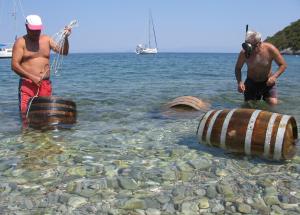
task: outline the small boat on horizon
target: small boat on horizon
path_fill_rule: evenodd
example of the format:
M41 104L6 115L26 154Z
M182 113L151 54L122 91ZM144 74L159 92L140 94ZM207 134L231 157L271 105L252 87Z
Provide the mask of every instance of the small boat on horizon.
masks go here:
M0 45L0 59L3 58L12 58L12 56L13 42L7 43L3 43L3 41ZM13 6L13 10L11 14L11 15L13 18L14 25L15 37L15 41L17 38L17 26L16 22L17 16L17 3L19 3L15 0L12 1ZM19 1L20 7L22 7L20 2Z
M148 34L148 45L140 44L136 46L136 54L156 54L158 53L157 46L156 34L155 31L153 19L151 11L149 11ZM152 47L152 42L151 40L153 34L155 45L155 47Z
M12 56L12 45L10 44L0 44L0 58L11 58Z

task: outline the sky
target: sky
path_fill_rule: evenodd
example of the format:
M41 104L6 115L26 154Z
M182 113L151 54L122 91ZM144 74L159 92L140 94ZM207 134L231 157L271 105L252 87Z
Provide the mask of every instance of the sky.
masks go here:
M44 26L43 33L52 36L73 20L78 20L78 27L74 28L70 37L70 52L133 52L137 44L147 43L149 10L152 11L155 27L159 52L209 52L236 53L240 51L245 35L245 25L249 24L249 29L259 31L264 39L268 36L272 36L276 33L300 18L300 0L181 0L57 0L0 0L0 42L13 42L15 33L19 36L25 35L24 16L31 14L41 15ZM16 22L13 20L13 1L17 2Z

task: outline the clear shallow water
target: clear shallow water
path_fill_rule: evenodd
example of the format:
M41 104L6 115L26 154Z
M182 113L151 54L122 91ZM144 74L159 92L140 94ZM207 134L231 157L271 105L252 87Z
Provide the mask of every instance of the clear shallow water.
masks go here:
M220 149L213 149L199 144L195 134L202 113L166 117L161 111L163 105L177 97L187 95L195 96L211 103L213 109L219 109L240 107L244 97L236 91L234 68L237 54L165 54L153 56L138 56L134 54L72 54L64 59L63 70L56 76L52 76L54 95L75 101L77 105L78 123L72 130L43 132L33 131L22 131L19 119L17 97L18 78L10 69L10 60L0 60L1 81L0 90L0 196L0 208L4 211L42 211L46 209L51 213L77 212L88 211L102 213L125 214L131 211L150 214L148 208L167 214L180 213L193 214L192 206L185 202L199 203L208 197L209 208L198 207L197 212L228 212L239 211L239 204L247 204L251 209L249 213L261 212L261 210L274 211L273 205L277 205L282 210L290 213L297 212L293 204L299 204L300 194L299 176L300 170L299 152L293 162L283 163L274 163L254 158L250 159L229 154ZM296 56L285 56L288 66L287 71L279 78L278 89L281 103L273 110L280 113L292 115L300 122L299 74L300 58ZM219 187L229 183L233 193L230 197ZM256 208L261 197L265 203L265 209ZM272 204L267 198L275 196L280 203ZM269 109L262 102L257 108ZM268 189L273 189L277 192L269 196ZM211 187L217 194L211 194ZM205 163L207 167L198 167ZM178 193L184 193L182 198Z

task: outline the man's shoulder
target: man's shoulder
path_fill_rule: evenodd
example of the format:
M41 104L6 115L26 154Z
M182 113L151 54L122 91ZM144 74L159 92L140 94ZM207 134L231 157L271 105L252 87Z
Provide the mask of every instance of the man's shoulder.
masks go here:
M20 45L25 43L25 36L26 35L22 36L16 39L16 40L14 44L16 45Z
M264 46L265 45L267 51L274 57L281 55L279 49L274 45L270 43L266 42L264 42Z
M46 35L42 35L41 34L40 39L45 40L50 40L50 36Z
M271 49L278 49L271 43L267 42L263 42L263 45L268 48Z
M26 35L24 35L19 37L15 40L18 41L25 41L25 39Z

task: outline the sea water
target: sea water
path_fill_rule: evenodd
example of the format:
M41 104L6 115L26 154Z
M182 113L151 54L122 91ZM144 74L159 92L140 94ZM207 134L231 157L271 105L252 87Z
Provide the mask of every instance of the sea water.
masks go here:
M212 109L237 108L243 106L243 95L238 93L234 70L237 54L191 53L160 53L156 55L137 55L130 53L110 53L94 54L71 54L64 58L62 68L56 74L52 74L53 95L73 100L77 104L78 122L71 130L49 131L22 130L19 116L18 101L18 76L10 69L10 59L0 59L0 198L0 212L8 213L15 212L79 213L120 214L160 214L235 213L267 213L272 212L299 213L300 191L300 155L299 150L294 160L286 162L271 162L258 158L233 155L221 149L209 147L199 144L196 135L197 126L204 112L200 111L182 115L165 115L163 109L164 105L179 96L195 96L210 104ZM284 56L288 66L286 72L279 77L277 85L280 104L272 108L262 102L255 104L254 108L268 110L294 116L300 123L300 93L299 89L300 77L300 59L295 56ZM242 70L245 78L246 68ZM274 63L273 71L278 67Z

